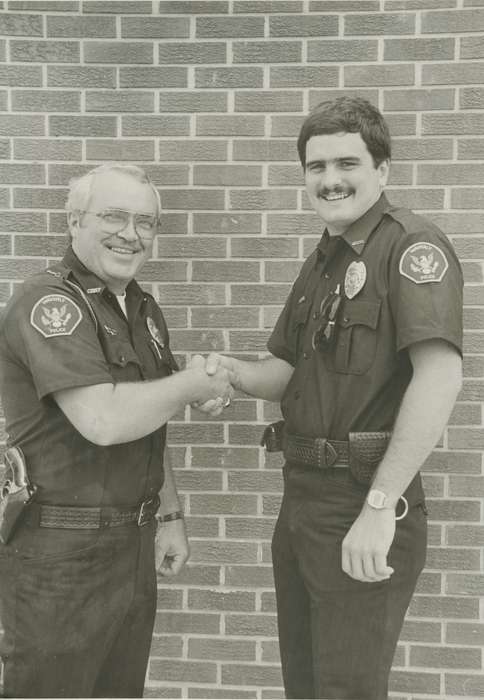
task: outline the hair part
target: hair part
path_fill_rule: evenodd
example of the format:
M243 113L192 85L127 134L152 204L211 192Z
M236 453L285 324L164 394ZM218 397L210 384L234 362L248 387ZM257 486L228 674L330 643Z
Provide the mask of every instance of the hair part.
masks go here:
M391 159L391 136L387 125L380 111L367 100L359 97L353 97L343 96L331 101L324 101L320 103L312 110L303 123L298 137L297 146L299 157L304 170L306 166L306 144L312 136L339 133L360 133L374 162L376 169L383 161Z
M152 190L155 197L157 209L157 216L159 217L162 211L160 194L152 181L144 170L136 165L117 163L109 163L96 167L78 178L74 178L69 181L69 192L66 204L66 210L69 214L82 212L87 209L94 185L97 176L112 172L120 173L132 178L143 184L147 184Z

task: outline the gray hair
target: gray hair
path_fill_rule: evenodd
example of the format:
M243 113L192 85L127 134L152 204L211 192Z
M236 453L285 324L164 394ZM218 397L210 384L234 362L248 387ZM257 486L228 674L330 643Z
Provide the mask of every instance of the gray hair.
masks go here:
M109 163L96 167L78 178L74 178L69 181L69 193L66 204L66 209L69 213L85 211L87 209L96 176L111 172L117 172L124 174L133 178L139 182L150 186L156 199L157 209L157 216L161 216L161 201L159 193L154 184L145 171L136 165L119 163Z

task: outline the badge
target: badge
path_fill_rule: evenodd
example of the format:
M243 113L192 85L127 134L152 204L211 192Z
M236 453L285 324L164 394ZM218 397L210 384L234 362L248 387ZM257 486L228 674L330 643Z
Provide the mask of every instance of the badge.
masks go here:
M344 285L345 296L349 299L351 299L359 293L365 284L367 275L365 263L361 261L357 262L353 261L346 270Z
M400 260L399 268L400 274L418 284L430 282L440 282L444 276L448 268L448 262L442 250L433 244L425 242L420 242L414 244L405 250Z
M75 302L66 296L54 294L42 297L34 306L31 311L30 322L32 326L42 334L45 338L71 335L80 323L83 317L80 309Z
M147 327L152 337L158 345L162 348L164 348L164 342L160 332L158 328L155 323L151 317L147 317L146 322Z

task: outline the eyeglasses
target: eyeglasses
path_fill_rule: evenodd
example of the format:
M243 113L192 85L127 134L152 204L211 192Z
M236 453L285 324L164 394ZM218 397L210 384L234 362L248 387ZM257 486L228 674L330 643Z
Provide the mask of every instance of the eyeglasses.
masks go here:
M342 298L340 294L340 285L338 284L335 290L327 295L321 303L320 310L320 315L322 319L322 323L313 334L312 339L312 346L315 351L318 347L322 351L326 351L332 346L336 331L336 318L341 304Z
M100 212L95 212L84 209L84 213L89 213L99 218L101 230L106 233L113 234L119 233L125 229L131 220L137 235L141 238L152 239L158 230L159 224L159 217L136 212L131 212L120 209L108 209Z

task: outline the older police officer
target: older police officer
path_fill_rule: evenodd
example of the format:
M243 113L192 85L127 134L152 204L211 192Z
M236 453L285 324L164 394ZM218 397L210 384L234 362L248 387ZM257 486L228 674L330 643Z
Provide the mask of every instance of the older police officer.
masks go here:
M382 115L366 100L345 97L319 105L303 123L297 143L310 203L326 225L320 243L304 264L269 341L270 358L252 363L217 355L208 359L207 372L226 365L234 374L236 387L256 397L280 401L286 424L271 426L264 441L276 449L279 431L286 461L284 469L285 491L272 545L282 665L287 698L386 700L389 670L405 613L426 556L426 508L418 471L441 435L461 385L462 305L462 278L459 264L448 240L433 224L407 210L392 206L383 193L390 167L390 136Z
M167 420L187 403L212 399L215 409L232 394L226 369L207 377L200 358L183 371L177 372L163 315L151 295L141 289L133 278L150 255L160 216L159 194L144 172L137 167L113 164L94 169L72 185L67 205L71 244L63 260L25 282L8 304L0 334L1 392L10 444L21 450L34 494L31 502L24 508L12 533L0 545L0 613L4 632L0 648L4 664L4 690L6 697L136 697L142 695L156 607L156 565L164 576L177 573L189 555L185 528L171 469L163 458Z

